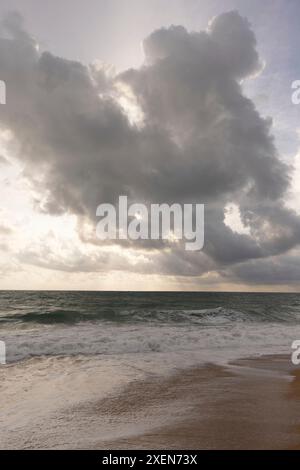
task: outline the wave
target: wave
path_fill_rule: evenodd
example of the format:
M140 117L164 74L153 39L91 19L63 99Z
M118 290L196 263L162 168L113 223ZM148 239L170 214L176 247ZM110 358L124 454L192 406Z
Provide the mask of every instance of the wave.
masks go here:
M294 325L273 323L245 323L241 322L231 323L222 322L217 328L215 324L205 326L180 324L159 325L142 323L134 324L90 323L86 322L75 325L48 325L38 329L25 330L15 329L4 331L0 339L6 340L7 356L8 362L13 362L33 357L46 356L65 356L88 355L108 356L141 355L145 357L149 357L154 354L180 355L198 358L200 362L204 360L215 362L232 357L240 357L255 354L278 353L283 352L290 354L292 341L299 338L300 331L296 329Z
M179 355L211 360L219 360L223 357L241 357L245 350L246 354L290 352L291 342L300 337L299 325L300 313L300 294L231 294L209 293L136 293L26 292L0 292L0 339L6 342L8 363L33 357L46 356L97 355L102 356L135 354L149 357L154 354Z
M155 310L119 309L100 309L96 312L88 312L83 305L80 311L72 309L57 309L33 311L18 313L2 314L0 317L0 326L6 324L34 323L39 324L63 324L70 325L85 322L93 322L128 323L153 323L170 324L175 323L198 324L206 325L211 324L217 325L228 322L276 322L281 323L298 322L300 317L300 308L294 309L290 307L283 312L276 309L266 311L261 309L235 309L218 306L214 308L206 309L159 309Z

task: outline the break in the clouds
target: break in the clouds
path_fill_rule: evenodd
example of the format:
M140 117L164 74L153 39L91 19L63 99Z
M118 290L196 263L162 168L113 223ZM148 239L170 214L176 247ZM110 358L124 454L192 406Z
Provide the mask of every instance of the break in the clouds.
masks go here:
M112 68L97 62L89 66L40 51L36 42L26 30L21 16L14 12L3 19L0 31L0 49L1 79L7 83L7 105L0 108L1 129L12 133L8 143L8 151L23 164L25 176L36 190L35 209L52 215L72 214L77 217L77 233L86 248L86 253L66 252L62 255L46 248L41 253L38 249L20 250L19 258L21 262L58 270L72 271L129 270L137 273L166 274L174 276L204 276L212 271L235 282L300 282L299 269L287 269L291 250L296 248L300 240L300 217L285 204L289 190L291 170L278 155L272 132L272 119L261 117L252 101L243 94L243 80L256 78L263 66L257 52L255 36L248 21L234 11L215 16L204 32L190 32L180 25L154 31L143 43L145 59L142 67L115 74ZM139 241L118 247L101 246L94 236L96 206L104 202L116 202L121 193L136 202L192 202L205 204L205 247L201 253L188 253L180 243L155 244L151 242L141 245ZM229 204L234 204L243 230L237 230L226 222L226 211ZM135 262L129 262L133 252Z

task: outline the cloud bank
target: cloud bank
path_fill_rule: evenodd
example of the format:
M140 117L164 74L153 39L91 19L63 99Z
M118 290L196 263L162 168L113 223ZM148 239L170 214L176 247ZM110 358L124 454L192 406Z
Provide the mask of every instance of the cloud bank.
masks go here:
M222 14L212 20L205 31L189 32L182 26L158 29L143 41L145 60L141 67L114 74L110 68L98 62L89 66L57 57L46 51L40 52L35 41L24 28L22 18L14 12L3 19L0 29L0 53L1 77L7 84L7 106L0 108L0 125L2 130L10 129L14 137L10 143L11 151L24 165L24 173L39 194L35 209L54 215L69 213L78 216L78 233L84 245L97 247L98 242L94 237L96 207L103 202L115 203L121 193L133 201L149 203L158 202L204 203L206 207L205 218L205 249L198 253L187 253L181 244L166 244L131 242L122 248L137 252L135 263L130 263L122 251L101 253L97 256L81 255L69 262L52 253L48 260L44 252L43 261L37 252L21 253L20 259L24 262L67 271L129 270L139 273L167 274L174 276L204 276L208 273L215 272L236 282L299 282L299 269L288 270L290 251L298 246L300 239L300 217L284 203L290 186L290 169L279 157L272 133L272 120L262 118L251 100L243 94L242 81L256 76L263 66L256 49L256 40L248 21L234 11ZM231 203L238 206L241 221L248 233L238 233L225 223L226 206Z

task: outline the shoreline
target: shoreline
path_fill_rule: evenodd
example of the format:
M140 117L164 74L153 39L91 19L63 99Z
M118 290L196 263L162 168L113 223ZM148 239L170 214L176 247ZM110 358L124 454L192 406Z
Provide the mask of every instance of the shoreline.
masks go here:
M278 355L267 355L259 357L235 360L225 365L207 363L200 366L181 369L166 375L154 373L134 373L128 382L116 380L123 371L121 365L116 362L104 364L85 359L41 359L27 364L31 381L20 383L12 396L6 393L2 413L2 448L35 449L76 449L123 450L138 449L151 450L194 449L300 449L300 368L292 365L290 356ZM14 367L10 371L19 382L20 374L24 374L24 366ZM111 379L113 387L103 387ZM61 376L66 370L68 375Z
M300 449L300 368L292 365L289 356L262 356L261 358L241 359L223 367L211 364L183 371L170 378L162 380L141 382L129 385L120 396L104 400L95 408L95 412L105 413L114 410L115 418L127 421L141 421L143 417L151 427L152 416L167 409L172 409L171 419L164 424L158 425L149 430L126 437L98 442L95 448L102 449L244 449Z

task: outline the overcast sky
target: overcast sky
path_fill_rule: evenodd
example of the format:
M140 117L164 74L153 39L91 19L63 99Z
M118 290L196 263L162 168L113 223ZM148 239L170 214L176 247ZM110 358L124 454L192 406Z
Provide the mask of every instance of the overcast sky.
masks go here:
M7 104L0 107L0 289L117 289L276 290L298 291L300 284L300 174L299 129L300 107L291 103L291 83L300 78L299 33L300 3L296 0L130 0L65 0L48 2L37 0L0 0L0 78L7 84ZM116 202L120 194L127 194L133 201L205 203L205 246L201 252L187 252L182 243L100 243L95 236L96 208L101 202Z

